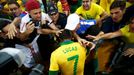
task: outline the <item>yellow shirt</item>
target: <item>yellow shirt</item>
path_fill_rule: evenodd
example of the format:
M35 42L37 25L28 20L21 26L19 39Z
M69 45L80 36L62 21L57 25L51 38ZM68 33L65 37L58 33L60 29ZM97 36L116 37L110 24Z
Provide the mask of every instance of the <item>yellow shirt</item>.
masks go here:
M133 3L127 2L126 3L126 8L131 7L129 6L133 5Z
M92 2L97 3L99 1L97 0L92 0Z
M86 57L86 49L78 43L77 42L73 42L68 44L63 45L54 51L51 55L50 66L49 71L59 71L63 74L61 75L83 75L84 69L84 65Z
M110 6L113 2L115 0L100 0L100 5L110 16Z
M129 25L126 25L126 26L120 29L122 33L122 34L125 38L125 41L128 43L134 43L134 33L130 32L129 31Z
M60 1L58 1L57 4L58 12L64 13L63 12L62 5Z
M76 13L82 16L83 18L88 19L96 19L96 20L100 18L100 16L104 11L104 9L100 6L92 2L91 4L91 8L88 10L83 9L83 6L80 6L76 11Z
M17 0L18 4L19 4L21 9L24 11L25 9L24 4L23 6L22 0Z

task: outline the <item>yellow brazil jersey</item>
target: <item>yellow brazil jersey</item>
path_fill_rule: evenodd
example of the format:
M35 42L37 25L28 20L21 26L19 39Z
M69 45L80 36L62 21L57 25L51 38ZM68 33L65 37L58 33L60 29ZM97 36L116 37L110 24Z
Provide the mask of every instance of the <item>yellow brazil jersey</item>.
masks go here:
M129 25L126 25L126 26L120 29L122 33L122 34L125 38L125 41L128 43L134 43L134 33L133 32L129 32Z
M134 3L126 2L126 8L127 8L134 4Z
M49 71L60 71L62 75L83 75L84 71L84 65L86 57L86 49L77 42L67 41L69 42L65 44L60 47L54 51L51 55L50 66Z
M17 0L18 4L19 4L21 9L24 11L25 11L25 8L23 3L22 0Z
M58 1L57 4L58 11L61 13L63 13L62 5L60 1Z
M92 2L97 3L99 1L97 0L92 0Z
M100 0L100 5L110 16L110 6L113 2L115 0Z
M80 6L76 11L76 13L82 16L83 18L88 19L99 19L101 14L104 12L104 9L100 6L95 3L92 2L91 5L90 9L88 10L83 9L83 6Z

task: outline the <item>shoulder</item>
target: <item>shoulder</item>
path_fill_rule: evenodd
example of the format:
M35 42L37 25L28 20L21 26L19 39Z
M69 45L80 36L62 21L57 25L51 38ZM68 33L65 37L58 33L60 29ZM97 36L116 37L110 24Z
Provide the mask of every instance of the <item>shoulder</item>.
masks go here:
M42 20L48 20L50 23L52 21L49 15L43 12L41 14L42 16Z
M49 15L43 12L41 12L42 17L43 16L46 16Z
M83 10L83 6L79 6L81 7L78 7L76 11L81 10Z
M63 21L63 20L67 21L67 16L65 14L61 13L59 13L59 20Z
M111 17L110 16L108 17L102 21L102 26L109 26L109 27L113 26L113 21Z
M41 14L43 19L44 18L49 17L49 15L43 12Z
M28 12L24 11L20 14L19 18L20 16L21 18L25 16Z
M97 7L101 7L101 6L97 4L92 2L91 5L92 6Z
M62 17L66 17L67 18L66 14L62 13L59 13L59 16Z
M22 16L21 22L29 22L30 20L29 14L27 13L23 18Z
M112 31L111 28L112 30L113 25L113 21L111 17L107 17L109 18L104 19L102 23L101 30L106 33Z
M120 29L122 32L125 31L129 31L129 25L125 25L124 27Z

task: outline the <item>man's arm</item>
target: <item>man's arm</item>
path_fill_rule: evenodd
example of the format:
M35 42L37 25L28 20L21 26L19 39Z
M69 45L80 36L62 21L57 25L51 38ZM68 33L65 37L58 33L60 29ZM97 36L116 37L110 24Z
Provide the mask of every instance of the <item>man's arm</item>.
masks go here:
M58 28L54 25L56 24L52 23L49 25L50 28L54 30L58 30Z
M95 44L93 44L93 43L79 37L79 35L74 31L73 30L73 35L81 45L85 47L89 46L91 51L93 49L95 48Z
M20 33L19 35L21 36L19 37L22 41L27 39L32 32L34 31L35 27L34 23L30 22L27 24L26 25L26 30L25 31Z
M95 38L94 41L96 40L103 39L111 39L117 37L122 36L122 32L119 30L114 32L104 34L100 36Z
M21 20L20 17L17 17L12 21L13 22L8 25L8 33L5 35L7 35L9 39L13 39L13 38L17 32L16 25L18 25L19 24Z
M63 30L57 30L47 29L43 28L45 29L37 29L37 33L40 34L54 34L58 36Z

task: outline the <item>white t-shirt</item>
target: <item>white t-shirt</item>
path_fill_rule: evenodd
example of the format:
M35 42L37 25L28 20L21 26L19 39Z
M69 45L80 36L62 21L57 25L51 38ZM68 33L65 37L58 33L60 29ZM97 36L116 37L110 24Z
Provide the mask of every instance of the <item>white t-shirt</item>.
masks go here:
M35 65L36 64L32 54L30 48L27 47L22 45L16 44L15 47L21 50L22 50L26 57L26 58L23 64L26 65L24 66L29 68ZM25 15L21 20L20 27L20 32L22 33L26 31L26 23L27 23L32 19L28 16L30 15L29 14ZM34 49L35 53L37 53L39 51L38 48L37 42L36 42L39 36L38 34L30 44L31 44L31 45ZM47 20L49 22L48 25L51 24L52 21L51 18L48 16L49 15L42 12L41 14L42 14L41 20Z

